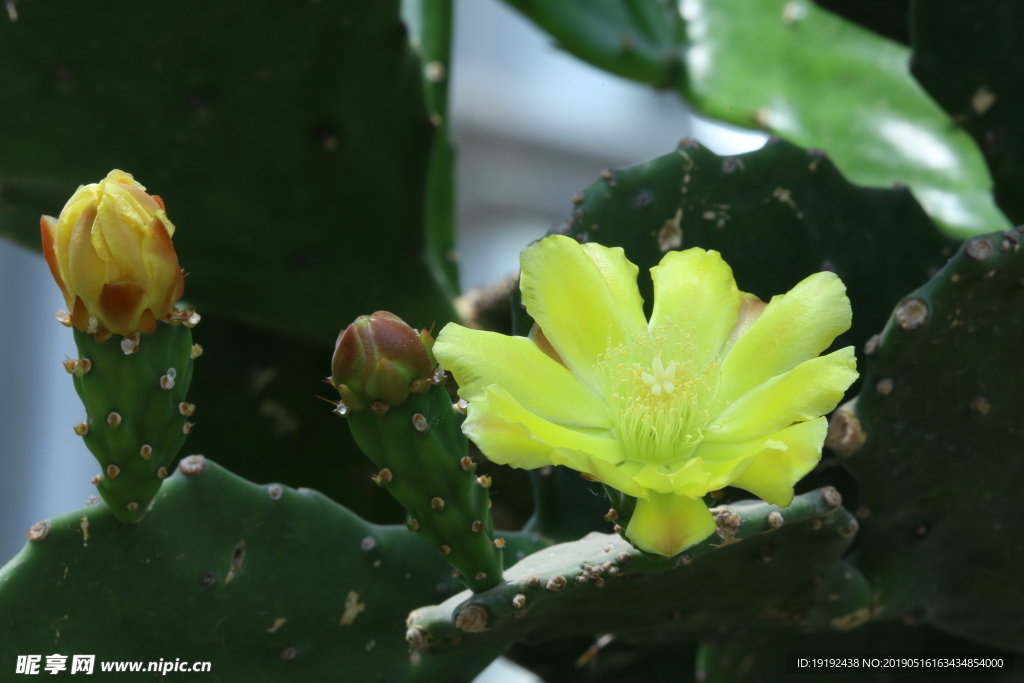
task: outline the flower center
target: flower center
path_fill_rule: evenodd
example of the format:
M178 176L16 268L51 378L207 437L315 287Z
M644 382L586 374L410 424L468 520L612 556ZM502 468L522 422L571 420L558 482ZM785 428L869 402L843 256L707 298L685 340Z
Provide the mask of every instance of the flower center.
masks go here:
M628 460L640 463L668 464L689 457L703 438L702 432L715 412L720 362L717 358L700 368L692 333L673 328L657 330L634 340L630 346L621 345L607 351L595 368L605 376L605 385L611 403L616 434L626 453Z
M652 361L652 370L653 374L645 371L641 373L641 379L653 395L670 394L674 392L674 383L676 363L672 361L667 368L664 367L660 355Z

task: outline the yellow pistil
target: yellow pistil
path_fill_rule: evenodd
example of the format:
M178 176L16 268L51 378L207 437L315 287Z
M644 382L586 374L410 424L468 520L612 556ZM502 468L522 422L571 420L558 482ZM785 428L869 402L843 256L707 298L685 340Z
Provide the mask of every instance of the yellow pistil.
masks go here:
M645 371L641 373L642 380L649 390L652 395L657 396L663 394L668 395L673 393L675 388L674 384L676 364L673 360L667 368L664 367L660 355L652 361L652 374Z
M628 462L667 464L687 459L703 438L702 429L709 424L720 363L716 359L697 371L696 346L690 341L692 334L673 329L655 331L653 340L647 332L629 347L623 345L608 351L594 369L605 376L604 385L610 387L610 399L616 438L622 445Z

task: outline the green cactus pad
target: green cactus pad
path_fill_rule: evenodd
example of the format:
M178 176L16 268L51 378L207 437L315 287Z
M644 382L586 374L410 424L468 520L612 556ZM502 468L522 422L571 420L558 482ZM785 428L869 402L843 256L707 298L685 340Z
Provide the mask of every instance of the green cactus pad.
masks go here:
M992 200L990 189L992 181L977 145L924 93L909 72L910 50L828 12L809 0L695 0L668 4L653 0L563 0L559 2L505 0L555 37L560 47L598 67L661 88L674 87L703 114L746 127L766 130L806 147L825 150L849 179L860 185L886 189L898 183L910 187L935 222L950 236L961 238L1010 225ZM943 37L955 61L959 42ZM1000 54L1012 54L1014 29L1005 28L1011 50Z
M348 418L356 443L382 472L380 482L409 512L411 530L436 548L458 572L463 582L475 591L488 589L502 582L502 535L495 532L490 511L489 482L479 480L487 476L468 457L468 441L460 429L463 418L453 407L448 393L442 386L432 386L427 393L413 393L400 405L390 407L384 415L378 416L371 410L353 411Z
M427 255L429 266L449 299L454 299L459 293L458 270L455 259L455 211L454 152L450 143L450 131L448 111L448 95L450 80L453 21L453 0L412 0L401 3L402 16L410 31L414 48L420 59L426 103L431 122L436 127L431 153L426 200L425 204Z
M984 155L993 176L996 202L1015 225L1024 222L1024 194L1019 190L1024 184L1024 133L1021 122L1024 111L1024 94L1020 87L1024 74L1024 63L1020 59L1020 37L1024 31L1024 3L998 0L973 0L969 2L954 0L932 0L912 3L913 48L912 72L927 92L961 125L972 135ZM987 228L999 228L998 223Z
M414 538L403 526L370 525L315 491L247 483L210 461L195 457L183 460L178 473L168 479L143 525L120 525L103 502L56 517L33 528L32 540L0 573L0 662L13 667L16 655L29 653L96 654L98 661L175 659L212 662L210 680L231 683L262 681L469 681L501 651L496 644L441 658L409 658L403 618L414 606L439 599L460 587L447 564L430 547ZM509 533L507 550L512 557L538 547L529 537Z
M99 493L120 521L136 521L143 516L171 468L191 428L190 414L196 407L187 401L193 370L191 329L182 324L174 326L158 322L155 333L142 335L134 353L125 353L121 344L122 338L116 335L100 344L92 334L74 331L80 358L89 360L89 372L74 373L74 385L86 409L88 430L83 439L103 468L97 484Z
M870 341L861 394L833 416L828 443L841 454L841 462L855 477L860 489L861 547L856 563L874 585L880 618L909 616L949 632L1001 647L1024 651L1024 577L1019 570L1024 561L1024 501L1019 492L1021 477L1020 355L1024 344L1024 258L1021 229L973 238L925 285L905 296L879 337Z
M409 617L411 645L435 652L457 647L464 637L467 643L518 640L537 641L578 634L610 633L627 637L666 628L677 637L725 624L776 624L813 630L855 626L870 617L870 591L857 569L836 562L856 535L857 522L842 506L836 490L828 488L797 496L789 507L781 509L756 500L713 509L718 526L717 534L676 558L662 558L641 553L616 535L592 534L581 540L539 551L507 570L503 584L474 595L464 591L441 604L415 610ZM836 592L843 598L829 602L825 596ZM729 590L722 590L725 576Z

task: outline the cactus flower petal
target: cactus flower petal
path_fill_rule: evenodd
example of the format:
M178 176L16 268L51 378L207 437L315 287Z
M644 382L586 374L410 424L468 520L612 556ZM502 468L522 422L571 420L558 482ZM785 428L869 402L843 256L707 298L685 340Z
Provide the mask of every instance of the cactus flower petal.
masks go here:
M523 301L538 324L529 338L507 338L448 325L434 348L437 359L452 371L469 406L463 430L492 461L525 469L562 464L638 499L625 532L643 550L671 556L711 535L716 525L701 497L731 484L779 505L791 503L794 484L818 463L825 434L825 414L834 408L857 376L852 346L818 357L851 322L850 306L841 281L832 273L814 274L768 304L737 289L731 270L717 252L696 249L668 253L652 272L656 300L649 325L644 319L636 282L637 270L621 251L553 235L527 248L521 256Z
M790 504L794 496L794 485L817 465L827 430L827 418L820 418L796 424L775 434L772 439L776 446L763 450L743 473L733 481L732 485L748 491L772 504L784 507Z
M626 535L642 550L667 556L671 556L705 539L715 531L715 520L701 499L682 495L651 493L647 499L638 499L637 504L626 530Z
M612 425L607 405L603 398L588 391L570 371L547 355L530 339L471 329L450 325L443 329L435 343L435 351L448 359L444 366L460 378L459 396L471 403L483 397L487 386L497 384L518 400L524 408L546 419L575 427L599 427L610 429ZM547 391L535 391L538 384L545 386Z
M174 228L167 219L162 204L146 193L130 174L115 170L100 182L80 187L66 204L58 219L42 216L41 227L44 255L72 313L72 321L78 329L84 331L91 318L108 331L125 336L140 330L153 331L153 321L167 317L184 291L184 280L170 237Z
M66 287L60 275L60 267L57 259L56 248L57 222L53 217L47 216L42 216L40 220L43 254L52 276L60 288L63 295L67 298L67 292Z
M533 469L553 465L552 454L553 450L550 445L535 439L527 428L522 425L501 419L488 410L485 402L478 400L470 404L467 417L462 427L463 433L476 444L489 460L496 463L522 469Z
M833 272L820 272L807 277L786 294L773 297L758 318L734 344L723 361L720 399L730 402L762 383L795 367L801 363L817 356L831 344L835 337L849 329L852 322L852 311L842 282Z
M593 455L615 465L625 462L626 457L621 444L614 436L611 430L571 426L547 420L527 410L500 385L494 384L486 389L484 402L479 400L470 402L470 415L475 414L477 410L488 411L497 418L523 426L534 439L547 444L551 448L563 448L582 451Z
M747 393L724 411L704 432L706 440L732 442L745 441L770 434L796 422L811 420L833 411L843 397L846 390L857 378L855 353L851 346L827 355L807 360L785 373L772 378Z
M736 322L743 295L737 288L732 271L717 252L692 249L682 252L668 252L659 266L651 269L654 288L654 305L650 323L651 329L685 323L702 332L695 342L698 352L698 362L702 367L719 354Z
M588 249L570 239L554 240L547 238L535 244L521 255L522 274L520 283L523 302L567 366L581 382L593 391L598 391L600 378L594 376L592 368L595 359L611 345L628 344L646 325L640 295L635 283L638 269L627 261L621 249L608 249L595 245Z
M582 473L592 480L600 481L629 495L641 499L648 496L648 492L628 475L625 471L606 460L583 451L564 449L556 449L550 454L552 464L564 466Z

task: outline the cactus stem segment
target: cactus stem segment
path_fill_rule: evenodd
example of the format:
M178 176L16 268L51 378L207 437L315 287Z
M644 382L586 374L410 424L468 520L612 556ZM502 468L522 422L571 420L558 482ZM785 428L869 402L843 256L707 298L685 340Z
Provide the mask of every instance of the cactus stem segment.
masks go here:
M437 549L460 574L461 581L474 591L486 590L500 583L502 575L501 544L495 543L490 515L488 493L478 485L476 474L469 474L478 467L467 454L468 443L460 429L462 417L452 410L452 402L447 391L431 384L425 394L411 391L401 403L393 404L384 418L375 417L370 410L352 410L348 417L348 423L357 442L378 468L391 470L397 474L387 490L408 510L408 529ZM474 578L481 573L486 577L482 581Z
M131 334L119 340L125 343L98 343L96 336L74 330L79 359L73 368L73 383L86 408L90 427L83 441L100 463L104 476L95 484L113 514L121 522L137 522L161 486L160 468L171 466L185 438L182 427L186 419L181 407L192 408L185 400L192 376L193 363L189 357L192 341L190 332L185 328L161 323L145 335L145 345L139 345L140 334ZM104 419L110 429L101 428ZM145 309L140 320L146 323Z

